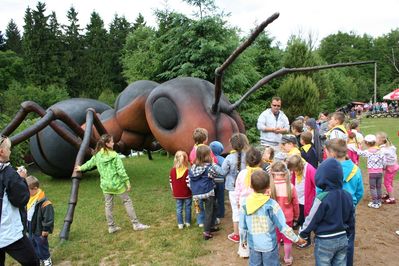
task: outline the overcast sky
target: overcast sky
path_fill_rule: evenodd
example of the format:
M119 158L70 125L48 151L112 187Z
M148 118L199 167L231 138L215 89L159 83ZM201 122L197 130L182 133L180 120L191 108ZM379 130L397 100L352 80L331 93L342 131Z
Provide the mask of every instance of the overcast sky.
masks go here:
M307 37L310 33L317 42L328 35L339 31L348 32L352 31L360 35L366 33L374 37L389 33L393 29L399 28L399 0L338 0L332 1L312 0L215 0L216 5L225 12L231 14L228 18L229 24L240 28L246 33L275 12L279 12L280 16L275 22L268 26L267 30L274 39L284 45L291 34ZM59 23L67 23L66 16L67 10L73 5L78 13L78 18L81 26L87 26L92 11L98 12L105 23L107 29L114 15L125 16L128 21L133 22L136 18L139 12L143 14L148 25L156 26L154 9L164 9L166 1L170 9L191 16L194 9L180 0L107 0L42 0L47 5L47 15L52 11L56 12ZM0 0L0 30L4 33L8 23L12 18L17 24L21 32L22 30L24 13L27 7L35 9L38 0Z

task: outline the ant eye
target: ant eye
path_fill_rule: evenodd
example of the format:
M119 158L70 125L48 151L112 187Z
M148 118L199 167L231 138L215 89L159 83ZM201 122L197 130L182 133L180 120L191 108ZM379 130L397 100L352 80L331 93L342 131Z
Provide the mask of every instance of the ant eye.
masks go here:
M159 97L154 101L153 106L153 115L155 120L161 127L165 129L170 130L176 127L178 123L178 111L174 102L169 99L170 98L164 97Z

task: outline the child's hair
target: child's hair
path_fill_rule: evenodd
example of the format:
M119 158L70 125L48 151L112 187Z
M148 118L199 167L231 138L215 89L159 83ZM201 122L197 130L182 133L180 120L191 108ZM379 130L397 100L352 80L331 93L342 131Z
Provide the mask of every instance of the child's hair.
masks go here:
M262 157L263 157L264 154L267 153L269 154L269 160L271 160L271 162L274 158L275 152L273 148L269 146L267 147L265 147Z
M210 146L204 145L200 145L202 146L198 146L196 152L196 157L195 164L200 166L205 164L208 163L212 163L213 161L212 157L211 156L211 151L209 147Z
M31 176L26 177L26 181L28 185L29 189L38 188L40 187L39 181L36 177L29 175Z
M241 165L242 155L242 151L244 151L248 148L249 144L249 143L248 139L246 135L241 133L234 133L230 139L230 144L231 142L232 147L237 153L238 158L237 161L237 170L238 172L241 171Z
M292 122L291 127L291 129L295 130L296 132L301 133L303 132L304 125L302 121L300 120L294 120L296 121Z
M364 143L367 145L365 146L372 147L376 145L376 142L374 141L368 141L364 140Z
M357 119L352 120L349 124L349 128L350 130L358 128L360 123L359 122Z
M376 137L382 139L383 143L384 144L389 147L390 146L392 145L391 141L388 138L387 134L384 132L381 131L376 133Z
M338 120L340 124L343 124L345 121L345 114L342 112L335 112L332 114L332 118L333 117L337 120Z
M258 170L251 174L251 186L254 191L258 193L264 193L265 190L270 187L270 178L267 172L262 170Z
M345 140L337 138L334 139L326 141L326 149L331 152L334 152L337 158L342 158L346 157L347 153L347 145Z
M312 133L308 131L304 131L306 132L301 133L300 138L305 144L310 144L312 143L312 139L313 137Z
M112 136L108 134L103 134L98 141L95 149L93 153L94 154L98 153L101 149L104 149L106 152L110 149L105 145L110 142L112 138Z
M290 176L288 171L287 167L284 162L280 161L277 161L271 165L271 172L273 176L273 173L284 173L285 175L286 188L288 200L288 204L292 202L292 192ZM275 182L271 182L271 197L274 199L278 198L277 197L276 189L274 183Z
M204 128L196 128L193 133L193 139L196 145L197 144L203 144L208 138L208 131Z
M184 167L182 166L188 167L188 156L186 152L180 150L175 153L174 162L173 166L176 168L177 168Z
M287 158L287 168L298 173L298 174L302 175L304 170L304 163L302 159L299 155L293 155Z
M257 166L260 164L262 157L261 152L255 148L254 147L250 147L246 154L246 162L248 166L253 167Z

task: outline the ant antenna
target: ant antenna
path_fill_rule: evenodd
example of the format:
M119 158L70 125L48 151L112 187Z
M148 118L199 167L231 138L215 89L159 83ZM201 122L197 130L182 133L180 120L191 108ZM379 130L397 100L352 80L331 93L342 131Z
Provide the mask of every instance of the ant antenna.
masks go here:
M278 18L280 14L278 13L279 12L275 13L266 20L259 25L244 43L243 43L238 47L236 49L226 60L220 67L216 68L215 73L215 98L211 110L213 113L217 113L219 108L219 103L222 91L222 80L225 69L245 50L250 46L264 29L271 23Z

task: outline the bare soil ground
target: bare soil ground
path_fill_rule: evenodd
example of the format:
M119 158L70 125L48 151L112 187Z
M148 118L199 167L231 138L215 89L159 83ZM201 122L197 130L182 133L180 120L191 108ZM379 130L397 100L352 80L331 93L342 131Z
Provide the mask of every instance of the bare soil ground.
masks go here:
M356 213L356 230L355 247L354 264L359 266L372 265L381 265L390 266L399 265L399 251L397 247L399 243L399 236L395 234L395 230L399 230L399 203L390 205L384 205L379 209L372 209L367 207L370 197L368 181L367 175L364 174L364 182L365 194L363 200L359 203ZM238 244L232 242L227 239L227 235L232 232L232 226L230 208L229 202L226 202L226 215L221 224L222 230L216 233L212 240L208 240L208 248L211 252L207 255L199 258L195 262L201 265L247 265L249 260L240 258L237 255ZM293 247L294 265L315 265L314 264L313 246L303 251ZM399 198L399 182L397 179L394 185L396 198ZM283 258L282 248L280 248L280 257Z

